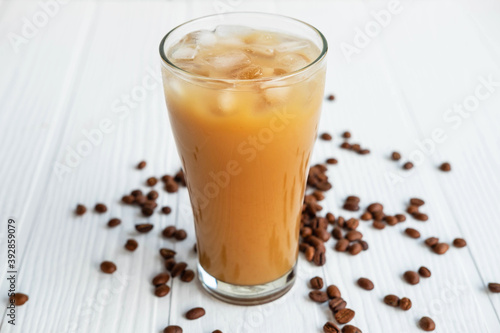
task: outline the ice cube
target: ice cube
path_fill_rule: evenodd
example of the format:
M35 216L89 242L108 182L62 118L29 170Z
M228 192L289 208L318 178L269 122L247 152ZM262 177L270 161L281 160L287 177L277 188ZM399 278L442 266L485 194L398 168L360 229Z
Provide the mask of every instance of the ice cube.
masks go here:
M280 44L275 34L261 32L257 32L249 35L244 38L244 42L248 44L257 45L276 45Z
M286 86L282 86L284 87L280 87L270 88L264 89L264 97L267 103L274 104L282 103L288 100L290 97L291 88Z
M298 41L290 41L284 42L279 44L276 48L277 51L287 53L291 52L295 52L309 48L311 46L309 42L304 40L300 40Z
M272 57L275 55L275 51L273 47L262 45L254 45L248 46L250 45L246 46L245 47L245 52L252 55L256 56L265 57Z
M300 69L308 65L310 62L308 58L301 54L295 53L287 53L289 54L284 54L278 57L277 61L283 68L284 69L290 71L295 71Z
M229 115L234 113L237 112L238 108L238 99L236 94L234 91L224 90L219 93L219 95L217 99L217 109L213 111L218 115Z
M216 27L215 32L216 35L223 38L234 37L241 36L249 34L254 30L248 27L236 25L220 25Z
M209 30L201 30L194 33L193 34L197 45L206 47L207 46L213 46L217 43L217 39L218 39L214 32Z
M171 57L174 60L191 60L195 58L197 53L197 48L193 46L180 46L174 50L173 51Z
M239 79L247 80L251 79L255 79L263 76L262 68L258 66L252 65L249 66L235 70L232 74L233 77Z
M224 71L236 69L238 67L242 68L248 66L251 62L249 58L245 53L241 51L236 50L206 57L204 61L215 68L215 69Z

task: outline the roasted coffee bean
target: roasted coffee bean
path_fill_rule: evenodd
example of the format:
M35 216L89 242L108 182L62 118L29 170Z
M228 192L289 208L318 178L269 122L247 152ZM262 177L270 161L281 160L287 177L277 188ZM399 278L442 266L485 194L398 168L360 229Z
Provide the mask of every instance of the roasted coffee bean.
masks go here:
M326 257L325 250L323 249L319 249L319 248L315 250L315 253L313 258L313 262L318 266L323 266L326 262Z
M163 213L167 215L171 213L172 209L168 206L165 206L161 208L162 213Z
M169 274L165 272L166 273L160 273L155 276L152 281L152 283L154 286L158 286L164 284L165 284L169 281L170 277L170 275Z
M140 205L144 208L148 208L152 210L153 210L158 206L156 202L153 200L148 200L150 199L146 200L142 203Z
M341 333L341 331L337 325L331 322L328 322L324 324L323 328L323 332L326 333Z
M138 163L137 168L138 169L144 169L146 166L146 161L142 161Z
M421 199L417 198L411 198L410 201L410 205L413 205L419 207L425 204L425 201Z
M331 232L333 237L337 240L343 239L342 238L343 236L342 231L339 227L334 227Z
M194 271L189 269L186 269L181 275L181 281L186 282L190 282L194 279L195 275Z
M489 283L488 286L488 290L489 288L490 292L495 293L500 293L500 283Z
M382 212L383 210L383 205L379 203L372 203L367 207L367 211L373 214L374 213L378 212Z
M215 330L211 333L224 333L222 331L217 329L218 330Z
M196 253L197 253L197 246L196 242L193 246L193 252Z
M396 214L395 216L397 219L399 223L406 221L406 216L402 214Z
M362 250L363 249L361 245L362 244L356 243L349 245L348 251L351 255L355 255L359 254Z
M342 333L362 333L362 331L358 328L352 325L345 325L342 329Z
M323 288L323 279L320 277L317 276L310 279L310 285L312 289L319 289Z
M328 95L327 100L332 101L336 98L335 97L333 94L329 94L331 95Z
M326 141L330 141L332 140L332 136L331 135L327 133L324 133L320 135L320 137L321 139Z
M412 303L410 299L406 297L402 297L404 298L401 298L400 303L399 305L401 309L405 311L409 310L412 306Z
M429 269L423 266L419 268L418 272L422 277L427 278L431 276L431 273Z
M351 133L349 131L345 131L342 135L342 137L347 139L350 138L351 138Z
M155 200L157 199L159 195L157 191L153 190L151 191L147 194L147 198L151 200Z
M174 278L182 274L187 267L187 264L184 262L179 262L174 265L171 270L171 276Z
M433 247L433 251L437 254L441 255L446 253L448 250L449 249L449 245L445 243L439 243L434 246Z
M143 207L142 206L141 211L143 215L143 216L148 217L152 215L153 215L154 212L153 209L152 209L148 207Z
M167 295L170 291L170 287L165 284L163 284L156 287L154 292L155 296L159 297L163 297Z
M25 293L16 292L9 297L9 301L12 305L12 303L16 306L21 306L26 303L29 299L28 295L24 294Z
M361 288L369 291L374 289L374 285L372 281L367 278L362 278L364 277L360 278L359 278L357 282L358 284Z
M363 251L364 251L368 250L369 246L367 242L363 240L360 240L359 243L362 247Z
M441 170L445 172L447 172L451 171L451 167L450 163L446 162L444 163L442 163L440 167Z
M169 193L174 193L178 191L178 186L177 182L173 181L168 181L165 185L165 190Z
M314 257L315 251L314 247L310 246L304 251L305 259L309 262L311 262L312 261Z
M334 158L328 158L326 161L327 164L334 165L338 163L338 160Z
M403 169L408 170L412 169L414 165L413 164L412 162L407 162L403 165Z
M361 155L365 155L370 153L370 150L368 149L361 149L358 153Z
M339 227L343 228L345 225L345 219L341 216L340 215L337 219L337 223Z
M356 151L354 152L358 152L362 149L361 148L360 144L352 144L351 146L351 150Z
M186 179L185 180L185 175L182 169L180 169L176 174L174 177L174 180L178 183L183 186L187 186Z
M75 213L76 215L80 216L85 214L87 210L85 206L81 204L78 204L76 208Z
M381 221L385 219L385 213L384 215L383 211L377 211L379 212L375 212L371 215L373 215L373 219L377 221Z
M304 241L311 245L316 249L320 248L324 248L324 243L322 240L315 236L312 235L305 238Z
M174 234L174 238L177 240L182 240L186 239L187 236L187 232L183 229L177 229Z
M397 152L393 152L391 155L391 159L395 161L399 161L401 158L401 154Z
M347 197L345 201L348 202L358 203L360 202L360 198L354 195L351 195Z
M107 274L111 274L115 272L117 268L115 264L113 262L109 261L103 261L100 266L102 272Z
M321 201L325 199L323 192L321 191L315 190L315 192L314 190L312 194L316 199L317 201Z
M404 280L408 283L412 285L414 285L418 284L420 280L419 276L416 272L412 271L406 271L403 276Z
M326 229L318 228L319 229L315 229L314 234L323 241L326 242L330 239L331 236L330 235Z
M358 204L353 202L347 202L343 204L343 209L350 211L358 211L360 209Z
M372 220L373 218L372 214L370 212L366 212L362 214L360 218L362 219L360 220L367 221Z
M107 211L107 206L101 203L99 203L95 205L95 211L99 213L103 213Z
M418 212L416 213L414 213L413 216L416 220L423 221L427 221L428 219L428 215Z
M135 202L135 197L132 195L124 195L122 198L122 202L124 202L126 204L131 204Z
M147 201L147 197L142 195L140 195L135 197L134 202L140 206L144 205Z
M397 224L398 223L399 223L398 219L394 216L385 216L385 220L388 225L393 226Z
M400 300L398 296L394 295L388 295L384 297L384 303L390 306L397 307L399 306L400 302Z
M329 300L329 298L326 292L317 290L312 290L314 291L309 292L309 298L315 302L319 303L323 303Z
M157 178L155 177L151 177L146 180L146 184L149 186L153 186L157 184Z
M299 251L305 253L305 251L311 246L308 244L303 242L299 244Z
M335 216L331 213L330 212L326 214L326 218L329 224L334 224L335 222Z
M385 224L383 222L379 221L374 221L372 225L375 229L377 229L381 230L385 228Z
M174 325L170 325L164 329L163 333L183 333L183 331L181 327Z
M336 320L339 324L345 324L349 322L354 318L355 314L355 313L353 310L346 308L339 310L334 316Z
M135 197L142 196L143 194L141 190L137 189L135 191L134 189L131 193L131 195Z
M327 287L326 292L329 298L332 299L336 297L341 297L341 295L340 291L337 286L333 285L331 285Z
M415 229L411 228L407 228L406 227L405 232L409 237L416 239L420 238L420 236L421 236L419 231Z
M434 322L431 318L427 317L422 317L419 321L419 326L425 331L434 331L436 326Z
M145 233L149 232L153 229L153 225L151 224L146 223L142 224L139 224L135 225L135 229L140 233Z
M176 262L174 258L171 258L166 260L165 259L164 264L165 268L169 271L172 271L173 267L175 266Z
M165 183L174 181L174 177L170 175L165 175L161 177L161 181Z
M361 232L355 230L351 230L346 234L345 238L351 242L356 241L362 239L363 236Z
M347 303L340 297L335 297L330 300L328 305L333 314L335 314L339 311L346 308Z
M352 219L347 220L345 225L348 229L353 230L355 230L359 225L359 220L354 218L350 218Z
M114 227L119 225L120 223L121 225L121 220L117 218L114 218L109 220L107 225L109 226L107 227Z
M168 226L162 231L162 235L167 238L169 238L173 237L176 231L176 227L174 226Z
M340 146L340 148L345 149L351 149L351 145L347 142L343 142Z
M425 244L430 247L432 247L436 245L437 243L438 245L439 239L435 237L430 237L425 240Z
M136 250L138 246L138 242L136 240L132 239L128 239L124 247L128 250L130 251L134 251Z
M465 239L461 238L456 238L455 240L454 238L453 245L458 248L462 248L466 246L467 244Z
M339 252L346 252L348 247L349 247L349 241L346 239L341 239L336 243L335 248L335 250Z
M161 248L159 251L160 255L165 259L169 259L174 257L176 255L176 251L169 249L165 248Z
M409 205L411 206L408 206L406 211L408 212L406 213L413 214L411 215L418 213L419 209L418 206L413 205Z

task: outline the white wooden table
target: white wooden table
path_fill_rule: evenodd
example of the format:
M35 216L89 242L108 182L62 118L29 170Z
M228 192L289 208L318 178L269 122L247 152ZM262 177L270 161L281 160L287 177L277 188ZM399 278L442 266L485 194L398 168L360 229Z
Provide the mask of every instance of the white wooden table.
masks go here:
M46 9L53 15L46 15L38 1L0 1L0 141L1 301L7 303L7 219L16 220L18 291L28 294L31 299L17 310L15 327L2 315L1 332L159 332L169 324L182 325L185 332L284 332L320 332L324 322L332 319L327 307L309 301L307 280L316 275L339 286L349 306L357 312L353 323L365 332L421 332L416 323L423 314L434 318L438 332L500 332L500 295L487 292L487 283L500 281L499 237L500 167L500 1L401 1L387 24L361 44L354 43L358 29L375 29L373 12L393 8L385 1L255 1L225 0L193 1L71 2ZM150 217L156 232L138 236L132 225L146 219L118 202L122 194L137 187L149 176L175 172L180 166L170 131L160 82L158 43L169 29L191 18L227 10L253 10L283 13L315 24L326 36L330 45L326 93L335 93L336 101L324 103L320 129L335 135L334 142L317 141L312 163L334 156L341 162L328 170L335 186L323 203L327 211L346 216L353 215L340 209L344 198L352 193L361 197L363 205L380 200L390 213L402 212L409 197L425 198L429 222L411 220L379 232L366 223L360 227L371 249L355 257L333 251L330 240L325 267L318 268L300 259L298 280L292 291L278 301L263 306L243 307L228 305L207 296L197 283L185 284L176 279L167 298L156 298L148 281L163 268L156 251L161 247L174 247L193 268L197 259L192 251L194 233L186 189L174 195L161 194L161 203L173 206L173 214ZM421 244L430 235L450 243L455 237L466 237L469 246L438 256ZM349 129L354 140L372 149L370 155L360 156L338 148L340 132ZM412 287L401 279L402 272L422 266L430 267L433 276ZM174 243L159 237L158 230L172 223L189 231L188 240ZM412 298L413 308L406 312L386 306L381 299L391 293ZM419 160L416 168L408 172L387 158L394 149ZM91 208L99 200L110 207L104 216L90 212L81 218L74 218L73 209L80 202ZM194 306L204 306L208 313L197 321L188 321L182 315ZM100 273L98 264L105 259L116 261L119 270L111 276ZM354 282L363 275L376 283L372 292L361 290ZM140 243L138 251L128 254L122 247L128 237L136 237ZM421 241L406 238L402 230L411 226L423 233ZM437 129L445 137L432 142L432 152L425 152L419 142L429 142ZM84 132L102 130L102 139L86 145ZM108 230L106 220L117 215L124 221L120 227ZM450 161L454 170L447 174L436 169L442 161ZM148 161L148 167L140 172L133 168L142 158ZM85 157L69 159L72 150L88 151ZM465 110L457 114L454 104ZM123 104L133 94L132 104Z

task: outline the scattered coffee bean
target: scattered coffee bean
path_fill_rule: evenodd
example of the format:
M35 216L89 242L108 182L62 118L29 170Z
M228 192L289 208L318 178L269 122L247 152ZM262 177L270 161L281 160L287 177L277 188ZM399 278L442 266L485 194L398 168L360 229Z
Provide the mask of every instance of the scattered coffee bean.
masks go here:
M425 204L424 200L417 198L411 198L410 201L410 205L416 206L419 207L424 205Z
M367 207L367 211L373 214L374 213L378 212L382 212L383 210L383 205L379 203L372 203Z
M343 209L350 211L358 211L359 209L359 205L357 203L353 202L347 202L343 204Z
M325 197L323 192L322 191L315 190L312 194L317 201L322 201Z
M176 251L169 249L165 248L161 248L159 251L160 255L165 259L167 259L174 258L176 254Z
M312 290L314 291L309 292L309 298L315 302L319 303L323 303L329 300L329 298L326 292L317 290Z
M137 168L138 169L144 169L146 166L146 162L144 161L142 161L138 163Z
M330 101L332 101L336 98L335 97L333 94L329 94L331 95L328 95L327 99Z
M160 273L153 278L152 283L154 286L158 286L164 284L165 284L169 281L170 277L170 275L169 274L165 272L166 273Z
M339 324L345 324L349 322L354 318L355 314L355 313L353 310L346 308L339 310L334 316L336 320Z
M402 214L396 214L395 216L397 219L399 223L406 221L406 216Z
M323 249L317 248L319 249L316 249L314 254L313 261L317 266L323 266L326 262L326 257L325 250Z
M343 142L340 146L340 148L345 149L351 149L351 145L347 142Z
M202 307L198 307L190 310L186 313L186 318L190 320L194 320L199 318L205 315L205 311Z
M379 221L374 221L372 225L375 229L377 229L381 230L385 228L385 224L383 222Z
M183 331L181 327L174 325L170 325L164 329L163 333L183 333Z
M450 163L446 162L444 163L442 163L440 167L441 170L445 172L447 172L451 171L451 167Z
M143 207L142 206L141 211L143 215L143 216L148 217L152 215L153 215L154 211L154 210L148 207Z
M311 262L313 260L315 252L314 247L310 246L304 252L306 260L309 262Z
M79 216L84 215L86 213L87 209L84 205L80 204L78 204L75 211L75 214Z
M412 169L414 165L413 164L412 162L407 162L403 165L403 169L408 170Z
M335 250L339 252L346 252L349 246L349 241L346 239L341 239L336 243L335 248Z
M419 210L418 206L413 205L409 205L411 206L408 206L406 211L408 212L406 213L413 214L411 215L418 213L419 211Z
M157 178L155 177L151 177L146 180L146 184L149 186L153 186L157 184Z
M418 272L420 275L421 276L425 278L429 278L431 275L431 273L429 269L423 266L419 268Z
M9 301L12 305L12 303L16 306L21 306L25 304L29 299L28 295L27 295L23 293L17 292L15 293L9 297Z
M196 253L197 253L197 246L196 242L193 246L193 252Z
M495 293L500 293L500 283L489 283L488 286L488 290L489 288L490 292Z
M462 248L466 246L467 244L465 239L461 238L456 238L455 240L454 238L453 245L458 248Z
M416 272L412 271L406 271L403 276L404 280L408 283L412 285L414 285L418 284L420 280L419 276Z
M335 216L331 213L330 212L325 215L327 216L325 216L329 224L334 224L335 222Z
M409 237L416 239L420 238L420 236L421 236L419 231L415 229L411 228L407 228L406 227L405 232Z
M373 218L372 214L370 212L366 212L362 214L360 218L361 220L366 221L372 220Z
M358 241L359 243L362 247L363 251L364 251L368 250L369 246L367 242L363 240L360 240Z
M177 192L179 187L177 181L176 183L173 179L172 181L167 181L167 183L165 185L165 190L169 193L173 193Z
M341 331L337 325L331 322L328 322L324 324L323 328L323 332L326 333L340 333Z
M107 274L111 274L115 272L117 268L115 264L113 262L109 261L103 261L100 266L102 272Z
M146 223L142 224L139 224L135 225L135 229L140 233L145 233L149 232L153 229L153 225L151 224Z
M321 139L326 141L330 141L332 140L332 136L331 135L327 133L324 133L320 135L320 137Z
M330 309L334 315L339 311L346 308L347 303L340 297L335 297L330 300L328 305Z
M174 258L169 258L171 259L167 259L164 261L164 265L165 267L168 271L172 271L173 267L175 266L176 262Z
M135 197L132 195L124 195L122 198L122 202L126 204L131 204L135 202Z
M372 281L367 278L359 278L357 282L358 284L361 288L369 291L374 289L374 285Z
M350 218L352 219L347 220L345 225L347 229L352 230L356 229L359 225L359 220L354 218Z
M362 333L362 331L358 328L352 325L345 325L342 329L342 333Z
M320 277L317 276L310 279L310 285L312 289L319 289L323 288L323 279Z
M162 235L167 238L169 238L173 237L176 231L177 230L175 226L168 226L162 231Z
M336 238L334 239L339 240L343 238L342 230L338 227L334 227L332 230L331 235L332 233L333 238Z
M412 306L412 303L410 299L406 297L403 297L400 301L400 305L399 305L401 309L405 311L409 310Z
M394 216L385 216L385 218L384 218L386 222L389 226L393 226L397 224L398 222L399 224L399 220Z
M177 240L182 240L186 239L187 236L187 232L183 229L177 229L174 234L174 238Z
M151 200L155 200L157 199L159 195L157 191L153 190L151 191L147 194L147 198Z
M351 242L356 241L362 239L363 236L361 232L355 230L351 230L346 234L345 238Z
M419 326L425 331L434 331L436 326L434 322L431 318L423 316L419 321Z
M445 243L439 243L433 246L433 251L437 254L441 255L446 253L448 251L449 247L449 245Z
M142 194L140 195L136 197L135 196L134 202L140 206L143 206L146 202L147 201L147 197L142 195ZM153 209L150 207L149 207L149 208Z
M327 287L326 292L329 298L332 299L336 297L341 297L341 295L340 291L337 286L333 285L331 285Z
M385 215L383 212L384 211L379 211L372 213L374 220L379 221L380 221L384 220L386 216Z
M170 287L165 284L163 284L156 287L154 292L155 296L159 297L163 297L167 295L170 291Z
M134 189L131 193L131 195L135 197L142 196L143 194L141 190L137 189L135 191Z
M345 131L342 135L342 137L347 139L350 138L351 138L351 133L349 131Z
M124 247L128 250L132 252L136 250L138 246L138 242L136 240L132 239L128 239Z
M222 331L217 329L218 330L215 330L211 333L224 333Z
M338 160L334 158L328 158L326 161L327 164L333 165L338 164Z
M361 151L361 147L360 144L352 144L351 146L351 150L356 151L354 152L358 152Z
M418 212L412 215L416 220L421 221L427 221L428 219L428 215Z
M339 227L343 228L345 225L345 219L341 216L340 215L337 219L337 223Z
M95 205L95 211L101 214L107 211L107 206L101 203L99 203Z
M184 262L178 262L180 263L175 263L171 270L171 276L174 278L181 275L187 267L187 264Z
M399 306L400 302L400 300L398 296L394 295L388 295L384 297L384 303L390 306L397 307Z
M391 155L391 159L395 161L399 161L401 158L401 154L398 152L393 152Z
M357 243L353 243L355 244L350 245L348 249L348 252L352 255L356 255L360 253L363 249L361 244Z
M172 210L171 209L169 206L165 206L161 208L162 213L163 213L167 215L171 213Z
M114 227L119 225L120 223L121 225L121 220L117 218L114 218L109 220L107 225L109 226L107 227Z
M436 245L437 243L438 245L439 239L435 237L430 237L425 240L425 244L430 247L432 247Z
M189 269L186 269L181 275L181 281L186 282L190 282L194 279L195 275L194 271Z

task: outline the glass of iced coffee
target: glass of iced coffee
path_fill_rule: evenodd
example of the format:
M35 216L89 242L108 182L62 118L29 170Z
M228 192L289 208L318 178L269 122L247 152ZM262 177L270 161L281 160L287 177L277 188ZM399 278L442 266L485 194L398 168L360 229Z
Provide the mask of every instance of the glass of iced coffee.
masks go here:
M168 114L185 174L193 212L196 232L199 277L204 288L219 299L238 304L260 304L276 299L288 291L294 283L298 251L299 226L309 162L316 136L324 90L327 44L323 35L311 25L288 17L261 13L228 13L200 18L180 25L168 33L161 42L162 73Z

